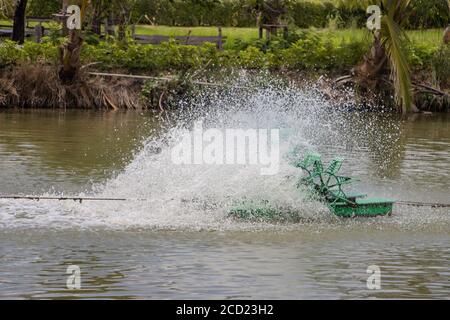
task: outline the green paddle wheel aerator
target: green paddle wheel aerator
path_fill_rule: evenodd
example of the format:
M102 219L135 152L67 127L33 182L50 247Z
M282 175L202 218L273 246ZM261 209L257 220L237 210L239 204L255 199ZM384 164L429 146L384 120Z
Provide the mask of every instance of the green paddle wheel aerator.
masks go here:
M344 192L343 187L351 184L353 178L337 175L343 163L343 158L336 158L332 160L327 169L324 169L320 154L310 153L301 161L294 163L296 167L300 168L306 172L307 176L301 179L298 186L303 185L308 187L320 200L324 202L335 215L342 217L355 217L360 216L369 217L391 215L392 213L394 201L389 199L377 198L369 198L364 194L352 194Z

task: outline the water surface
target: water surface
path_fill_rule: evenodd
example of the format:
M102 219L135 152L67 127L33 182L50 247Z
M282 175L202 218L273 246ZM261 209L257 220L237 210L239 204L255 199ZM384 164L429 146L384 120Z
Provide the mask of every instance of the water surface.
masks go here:
M0 194L96 195L148 199L144 202L114 203L37 202L0 200L0 298L27 299L31 298L192 299L284 299L421 298L449 299L450 294L450 210L396 206L393 217L348 220L335 218L321 204L303 203L288 177L295 173L286 161L282 163L281 173L273 177L262 177L251 167L179 167L170 163L166 144L169 130L163 120L151 113L121 112L16 110L0 112ZM268 113L266 108L258 113L237 114L238 119L247 119L251 126L279 127L296 130L285 142L290 147L293 140L304 148L322 152L327 160L336 155L346 156L345 172L361 179L356 187L376 196L384 196L403 200L450 203L450 117L446 115L419 115L402 118L397 116L368 114L339 116L336 122L323 114L320 124L310 115L286 112ZM298 207L309 220L298 224L252 223L233 220L226 215L232 197L266 197ZM66 270L69 265L78 265L81 269L82 289L73 291L66 288ZM366 268L371 265L379 265L382 272L382 289L373 291L368 290ZM227 118L212 125L230 126L237 124Z

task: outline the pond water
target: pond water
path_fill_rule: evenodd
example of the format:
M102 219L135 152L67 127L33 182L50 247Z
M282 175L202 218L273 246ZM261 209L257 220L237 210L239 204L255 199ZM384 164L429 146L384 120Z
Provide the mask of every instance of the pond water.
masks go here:
M170 145L184 127L190 128L193 118L184 116L160 115L149 112L123 112L32 110L0 111L0 194L47 195L80 195L129 198L128 202L85 202L0 200L0 298L27 299L31 298L186 299L284 299L423 298L449 299L450 295L450 209L395 205L393 216L367 219L340 219L331 215L323 205L304 200L294 186L297 172L283 156L278 175L262 176L256 166L175 165L170 160ZM238 99L209 98L208 111L198 115L209 128L281 128L281 153L288 153L295 145L303 152L310 150L321 152L327 161L337 155L345 157L343 172L359 178L355 188L371 195L389 197L397 200L450 203L450 115L415 115L403 118L395 115L331 112L324 100L307 91L294 94L263 90ZM234 201L242 199L263 199L296 207L307 219L302 223L280 223L239 221L227 215ZM71 290L66 287L66 270L72 264L81 269L81 290ZM367 267L377 265L381 270L381 290L367 289Z

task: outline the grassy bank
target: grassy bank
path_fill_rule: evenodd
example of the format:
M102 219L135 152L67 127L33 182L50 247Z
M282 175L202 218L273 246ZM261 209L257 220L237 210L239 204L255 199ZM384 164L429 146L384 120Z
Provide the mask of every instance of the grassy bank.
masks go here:
M222 72L227 69L267 70L280 73L340 76L349 73L352 68L362 62L371 45L370 35L364 30L356 29L335 30L325 29L298 30L290 33L288 39L276 38L270 41L257 39L257 29L247 28L242 29L224 28L223 32L228 38L224 51L218 51L213 43L200 46L192 46L180 45L172 41L156 45L141 45L129 40L126 44L111 39L104 41L92 36L87 36L83 45L81 56L82 65L90 67L82 70L117 71L127 73L154 75L167 74L188 74L206 72ZM45 37L40 45L28 40L22 47L8 40L0 41L0 78L3 82L0 92L0 99L3 105L17 100L17 95L28 96L27 91L57 96L50 100L52 105L57 105L65 94L64 87L52 91L52 86L57 86L50 70L57 70L59 47L64 40L56 37ZM424 79L444 90L448 90L450 86L450 46L441 45L443 30L408 31L411 42L407 49L407 57L411 66L414 79ZM137 33L141 34L186 35L190 29L193 35L217 35L217 28L186 28L138 26ZM121 98L113 99L108 97L114 96L113 90L95 100L94 105L122 106ZM42 66L47 76L42 78L36 77L26 80L29 66ZM102 81L102 86L87 94L87 96L105 92L108 83ZM43 104L48 100L44 97L34 96L32 105ZM47 90L40 90L47 78L54 80ZM83 89L73 88L73 95L79 94L85 95ZM35 85L25 86L20 81L37 81ZM139 96L135 84L132 95L133 99ZM127 98L126 106L136 106ZM118 82L113 84L119 87L124 83ZM39 69L33 69L33 73L39 73ZM71 102L63 105L75 104Z
M217 51L212 43L197 47L178 45L173 42L159 45L144 45L136 44L131 41L126 45L112 41L100 41L94 37L87 37L82 52L83 64L96 63L96 67L103 70L124 68L133 71L158 72L196 69L207 64L212 68L236 67L249 69L302 70L322 72L340 73L350 69L361 61L371 45L370 35L365 30L351 29L333 31L328 29L314 30L299 30L291 32L288 39L277 38L269 42L257 39L257 30L249 28L240 29L224 28L223 32L228 38L224 51ZM0 43L0 65L15 64L23 62L55 63L57 59L58 48L64 39L45 37L42 44L36 44L31 41L26 42L24 46L20 47L6 40ZM408 49L408 58L414 70L433 70L433 58L440 49L443 30L428 30L426 31L412 31L408 33L411 43ZM192 29L192 35L217 35L216 28L184 28L139 26L138 34L185 35Z

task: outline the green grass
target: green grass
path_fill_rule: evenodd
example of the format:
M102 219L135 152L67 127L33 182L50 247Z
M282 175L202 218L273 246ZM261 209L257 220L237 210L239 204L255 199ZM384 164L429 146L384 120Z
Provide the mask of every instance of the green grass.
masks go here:
M443 39L444 29L430 29L428 30L420 30L408 31L407 33L411 41L415 43L427 44L432 46L437 47L441 44L442 44Z
M218 36L218 27L175 27L159 26L137 25L136 28L136 33L144 35L154 35L177 36L186 36L190 32L191 36ZM235 40L239 39L245 41L247 41L258 38L258 28L244 28L222 27L222 35L227 38L224 47L229 48Z
M140 34L151 35L186 36L191 30L191 35L196 36L218 36L218 31L217 27L176 27L158 26L138 25L136 28L136 33ZM223 27L222 30L223 35L230 39L234 39L238 38L244 40L249 40L258 37L258 28L241 28Z
M43 22L42 25L45 29L50 30L58 30L60 26L57 22L52 22L54 21L50 22ZM0 18L0 25L2 26L2 30L3 29L7 28L4 26L10 26L10 30L11 28L12 30L13 22L12 20L1 20ZM33 28L39 24L39 22L32 21L30 21L26 23L28 28ZM33 29L27 29L29 31Z
M218 31L217 27L176 27L160 26L136 25L136 34L149 35L186 36L191 31L191 36L218 36ZM411 41L417 44L427 45L433 47L438 47L442 42L444 29L430 29L428 30L418 30L408 31L407 33ZM317 31L325 33L337 43L344 41L370 39L370 35L367 29L339 29L335 30L325 29L317 29ZM229 47L235 40L239 39L243 41L247 41L258 38L258 28L244 28L222 27L222 35L226 37ZM43 23L44 27L51 29L56 27L56 23ZM0 20L0 25L12 25L12 21L8 20ZM38 24L30 21L29 26L33 26ZM227 48L226 43L224 48Z
M0 18L0 25L4 26L5 25L12 26L13 22L12 24L12 21L8 20L1 20Z
M218 36L218 31L216 27L178 27L156 26L139 25L136 28L136 34L151 35L184 36L190 31L192 36ZM408 36L412 42L437 47L442 43L443 29L431 29L427 30L419 30L407 31ZM325 33L331 37L336 42L348 41L358 39L356 40L370 39L370 35L367 29L339 29L335 30L325 29L317 29L317 31ZM222 30L223 35L227 37L227 42L232 42L237 39L246 41L258 38L258 28L237 28L223 27Z

